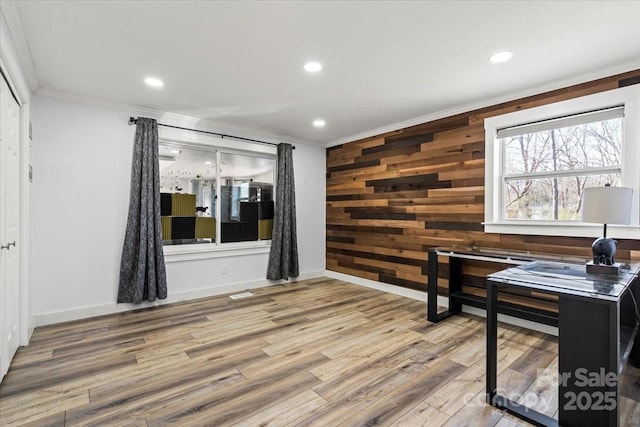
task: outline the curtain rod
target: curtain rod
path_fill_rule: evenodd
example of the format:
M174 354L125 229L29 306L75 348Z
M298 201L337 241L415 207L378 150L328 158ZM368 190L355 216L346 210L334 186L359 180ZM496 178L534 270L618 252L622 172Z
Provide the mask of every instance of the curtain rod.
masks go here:
M172 125L157 123L158 126L160 126L177 129L196 132L218 136L222 138L230 138L250 142L271 145L276 146L279 144L254 139L213 132L196 129L183 127ZM129 125L136 124L137 122L137 118L131 117L129 119ZM295 149L295 146L292 146L292 149Z

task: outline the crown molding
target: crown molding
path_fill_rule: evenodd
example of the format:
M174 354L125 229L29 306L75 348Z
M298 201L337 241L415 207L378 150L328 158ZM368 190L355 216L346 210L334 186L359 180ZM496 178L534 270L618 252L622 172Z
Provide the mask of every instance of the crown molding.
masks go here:
M100 98L60 91L40 86L35 95L69 101L92 106L107 109L124 112L132 116L140 116L153 118L165 124L195 129L204 131L227 134L245 138L264 140L265 142L278 143L284 142L292 144L300 144L314 146L318 146L318 144L305 140L288 138L283 136L256 131L250 129L226 125L221 125L210 120L188 116L170 112L166 112L138 106L108 101Z
M346 143L372 137L394 131L460 114L469 112L524 98L555 90L561 89L599 79L635 70L640 69L640 60L635 60L620 66L612 67L594 72L585 74L567 79L559 80L546 84L538 86L519 92L510 95L498 97L487 100L465 104L392 124L335 140L326 144L326 148L332 147Z
M5 18L10 33L13 39L18 55L20 61L27 80L32 92L36 92L40 85L39 79L36 71L29 47L18 11L14 0L4 0L0 2L0 8Z

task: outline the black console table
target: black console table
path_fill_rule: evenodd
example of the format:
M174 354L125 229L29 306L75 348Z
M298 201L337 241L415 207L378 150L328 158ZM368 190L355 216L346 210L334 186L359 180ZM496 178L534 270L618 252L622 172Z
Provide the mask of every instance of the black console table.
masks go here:
M430 248L428 255L428 261L427 320L431 322L436 323L460 312L463 305L468 305L483 309L486 309L486 300L481 297L467 294L462 291L462 268L464 260L471 260L489 262L510 265L521 265L537 260L557 260L577 262L584 262L586 259L559 255L516 251L507 251L498 249L477 247L446 247ZM557 317L533 308L518 307L511 305L502 304L499 308L500 313L557 327ZM449 263L449 282L448 309L439 313L437 301L438 293L438 256L448 257Z
M638 301L640 296L638 275L640 268L638 264L625 265L620 276L597 276L587 275L585 265L541 261L537 261L489 275L487 282L487 355L486 390L488 403L539 426L619 426L618 401L618 380L625 362L630 355L634 342L639 341L637 313L633 298ZM524 288L557 295L559 299L559 365L558 369L559 417L557 421L498 394L497 373L497 296L499 291L512 287Z

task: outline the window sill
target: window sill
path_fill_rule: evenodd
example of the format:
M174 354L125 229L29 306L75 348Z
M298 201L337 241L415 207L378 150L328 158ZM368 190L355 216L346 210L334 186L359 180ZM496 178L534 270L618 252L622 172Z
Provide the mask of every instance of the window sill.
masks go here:
M231 257L243 256L266 253L270 253L271 241L264 241L229 243L217 245L215 244L192 244L164 246L163 251L164 251L165 263L179 262L205 259Z
M490 222L483 223L485 233L533 235L575 237L584 237L597 238L602 236L603 232L603 225L580 223L560 223L541 221L510 221L508 222ZM621 239L640 239L640 228L636 225L625 226L623 225L607 225L607 237Z

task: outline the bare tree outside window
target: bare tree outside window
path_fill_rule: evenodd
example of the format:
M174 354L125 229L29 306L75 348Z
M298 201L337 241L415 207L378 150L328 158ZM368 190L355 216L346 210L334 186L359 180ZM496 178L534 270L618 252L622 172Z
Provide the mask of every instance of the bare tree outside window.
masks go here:
M500 139L504 152L503 178L505 218L515 220L580 220L582 207L581 202L584 189L588 187L603 186L608 183L614 186L620 185L621 179L623 121L621 117L605 120L511 136Z

